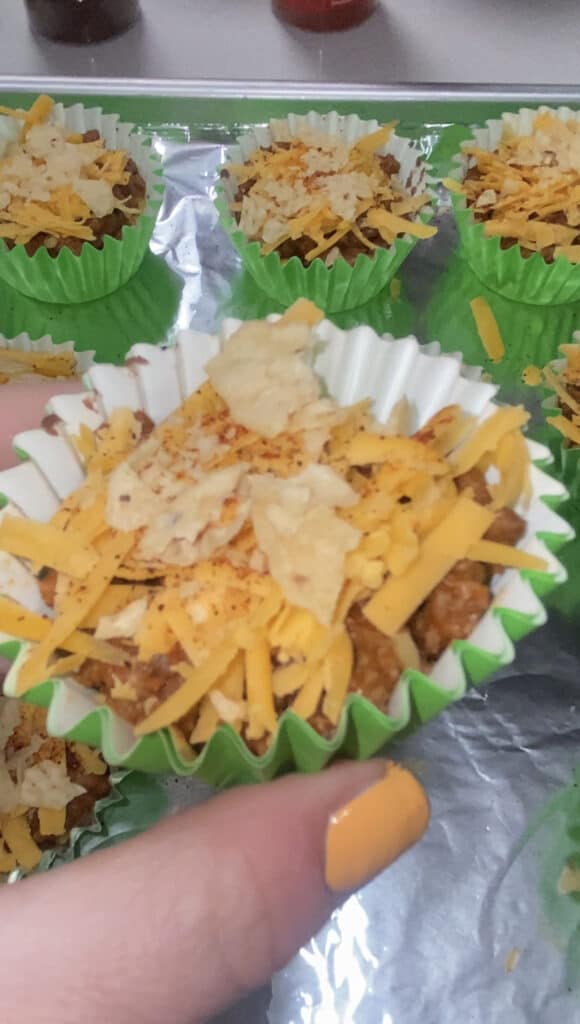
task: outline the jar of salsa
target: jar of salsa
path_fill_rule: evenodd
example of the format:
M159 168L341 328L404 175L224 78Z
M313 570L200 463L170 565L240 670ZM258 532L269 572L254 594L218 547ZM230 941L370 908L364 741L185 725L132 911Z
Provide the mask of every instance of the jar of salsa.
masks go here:
M272 0L273 11L282 20L298 27L315 31L329 31L346 29L360 23L368 18L375 6L375 0Z
M30 25L33 30L49 39L68 43L89 44L106 39L124 32L136 22L140 15L139 0L25 0Z

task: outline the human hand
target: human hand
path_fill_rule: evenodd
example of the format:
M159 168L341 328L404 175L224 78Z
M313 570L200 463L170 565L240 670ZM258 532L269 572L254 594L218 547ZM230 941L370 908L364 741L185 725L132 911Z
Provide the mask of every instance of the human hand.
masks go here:
M45 407L51 397L57 394L63 394L83 390L82 382L78 380L54 380L39 378L35 380L29 380L0 385L0 470L13 465L18 461L12 446L13 438L22 431L39 427L44 414Z
M247 991L268 980L324 922L337 904L393 861L421 836L429 819L428 801L418 782L405 770L378 760L365 763L345 763L313 776L292 776L267 785L239 788L165 821L142 836L61 869L3 889L0 895L0 982L3 1024L104 1024L191 1024L204 1020ZM8 436L40 423L45 402L63 382L37 382L0 387L0 468L12 459L7 443Z
M421 836L428 822L428 803L421 787L409 772L379 760L363 763L344 763L314 776L294 775L266 785L238 788L164 822L142 836L42 876L5 888L0 895L2 1024L104 1024L196 1024L270 978L319 929L339 902L389 864Z

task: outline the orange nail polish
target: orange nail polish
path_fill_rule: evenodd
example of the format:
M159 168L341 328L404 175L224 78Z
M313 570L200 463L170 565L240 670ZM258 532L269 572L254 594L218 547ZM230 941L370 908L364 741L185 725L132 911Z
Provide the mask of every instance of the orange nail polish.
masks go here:
M405 769L388 761L384 777L331 816L327 834L325 875L328 886L334 891L343 892L356 889L393 862L422 836L428 824L430 812L427 796L417 779Z

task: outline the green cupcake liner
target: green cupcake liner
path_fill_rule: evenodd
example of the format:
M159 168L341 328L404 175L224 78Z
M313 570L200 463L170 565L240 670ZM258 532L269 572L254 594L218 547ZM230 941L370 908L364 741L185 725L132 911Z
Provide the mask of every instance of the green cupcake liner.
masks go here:
M410 334L415 329L416 311L405 295L400 280L394 296L391 290L396 281L394 278L387 287L364 306L339 312L329 313L327 318L339 327L346 330L365 324L380 335L388 333L396 338ZM217 319L221 321L224 317L233 316L244 320L261 319L273 314L282 314L285 307L274 299L258 288L252 276L243 269L233 286L231 293L219 308ZM0 302L0 326L1 322L1 300Z
M120 769L110 773L111 789L108 795L95 803L93 821L90 825L72 828L67 844L44 852L40 862L34 870L29 872L17 868L6 877L5 882L10 884L32 874L43 873L55 867L70 862L95 850L104 848L143 832L163 817L167 810L168 802L164 790L156 779L133 771Z
M48 708L48 728L52 734L78 740L100 748L107 762L153 772L195 775L216 786L267 780L289 770L316 772L335 757L368 758L396 735L423 724L464 693L469 682L477 684L514 659L514 643L546 620L541 599L565 579L565 572L553 555L574 533L553 510L567 496L564 487L535 467L531 475L533 498L528 515L531 533L524 543L548 561L546 572L506 573L500 583L492 606L468 639L451 645L428 676L412 671L404 672L385 715L359 694L348 697L333 739L324 739L290 709L282 716L270 750L262 758L253 755L230 725L219 726L199 757L185 755L176 748L170 729L137 739L130 727L104 705L96 705L91 693L71 680L49 679L28 692L25 698ZM345 404L372 397L378 418L386 418L395 403L405 395L414 411L413 430L437 409L456 402L479 418L489 411L494 388L478 379L478 370L463 368L459 357L440 356L438 346L420 347L415 338L379 338L366 326L345 333L326 320L316 328L320 341L315 367L337 402ZM105 409L127 404L132 393L143 395L143 409L154 415L162 398L165 413L202 382L205 358L215 352L238 323L226 320L221 339L186 332L178 336L175 348L134 347L128 367L94 366L89 376ZM78 432L79 419L94 430L102 419L75 395L52 399L49 409L61 418L62 434L46 441L39 430L18 436L15 443L29 461L0 475L0 492L27 516L48 518L58 506L58 499L48 493L47 482L58 477L58 491L62 497L78 484L78 462L69 449L67 438ZM0 654L16 660L6 679L6 693L14 694L19 666L29 646L1 636ZM3 583L0 561L0 592L15 593L15 566L5 566ZM538 467L550 459L548 450L530 441L530 456Z
M84 244L78 257L65 247L54 259L43 246L31 258L21 244L9 250L4 240L0 240L0 277L12 287L27 296L49 303L83 303L108 295L124 285L137 271L147 251L163 195L161 159L154 151L148 138L133 131L133 125L120 123L118 115L103 114L100 108L86 108L80 103L68 108L56 103L50 118L73 132L82 133L93 128L99 131L109 149L125 149L135 161L147 184L147 206L135 225L123 227L121 240L105 236L102 251L89 244ZM17 129L16 122L9 118L0 118L0 142L9 140Z
M419 240L410 236L398 238L390 248L378 248L372 257L360 253L353 266L339 258L329 269L321 258L314 259L308 268L296 256L283 263L277 251L263 256L258 242L249 242L239 229L229 209L233 186L220 181L216 186L217 197L215 201L221 223L241 257L243 265L259 287L285 308L301 297L307 297L328 314L359 307L367 303L385 288ZM269 127L257 129L238 139L238 145L230 148L226 157L226 162L243 162L257 147L267 145L282 132L297 135L306 129L340 137L351 143L377 130L378 121L362 121L355 115L341 116L334 112L324 115L311 112L307 115L289 115L286 121L271 121ZM419 150L408 140L393 135L388 144L379 151L381 155L392 153L402 165L398 178L413 193L425 190L430 180ZM419 219L427 224L433 215L433 208L427 207L421 213Z
M20 293L0 278L0 333L7 337L13 337L25 325L30 338L41 338L48 330L53 342L60 344L73 337L76 352L93 351L97 361L121 362L133 344L140 341L155 343L164 341L172 327L183 287L182 279L161 259L148 250L141 265L131 280L111 294L89 302L70 304L41 302Z
M474 272L488 287L510 299L536 305L561 304L580 300L580 265L573 264L563 256L558 256L552 264L547 264L538 252L524 259L517 244L502 251L500 237L486 238L483 223L476 223L464 197L460 194L452 193L451 200L463 250ZM565 107L554 109L543 106L535 110L523 108L517 113L506 113L499 119L487 120L485 128L474 128L468 143L475 142L481 150L494 151L506 126L517 135L529 135L537 112L549 111L562 120L580 120L579 112ZM451 175L461 182L468 168L468 159L460 154L454 159L458 165Z
M539 890L540 904L544 919L549 928L550 938L563 953L565 982L569 992L577 992L580 987L580 891L567 891L564 884L566 869L580 870L580 768L574 768L570 783L556 792L535 814L516 849L514 857L525 857L530 866L530 871Z
M463 253L453 256L445 272L436 283L424 316L423 333L438 340L445 352L460 349L467 363L482 365L489 377L501 388L501 396L504 401L521 402L539 418L539 404L543 396L538 389L528 387L522 380L523 370L531 364L541 368L557 355L559 346L570 338L574 330L580 326L580 303L542 307L512 301L486 287L478 278L468 264ZM469 302L476 297L483 297L489 305L497 322L505 347L505 354L500 363L493 363L487 356L477 330Z

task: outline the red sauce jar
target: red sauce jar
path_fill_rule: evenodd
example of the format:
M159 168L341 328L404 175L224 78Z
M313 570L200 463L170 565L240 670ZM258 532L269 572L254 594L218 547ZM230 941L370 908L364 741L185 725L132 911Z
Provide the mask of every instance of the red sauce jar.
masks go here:
M91 44L122 33L132 26L140 16L139 0L25 0L30 25L33 30L51 40L81 44Z
M330 31L347 29L367 19L375 7L376 0L272 0L273 11L281 20L305 29L316 31Z

